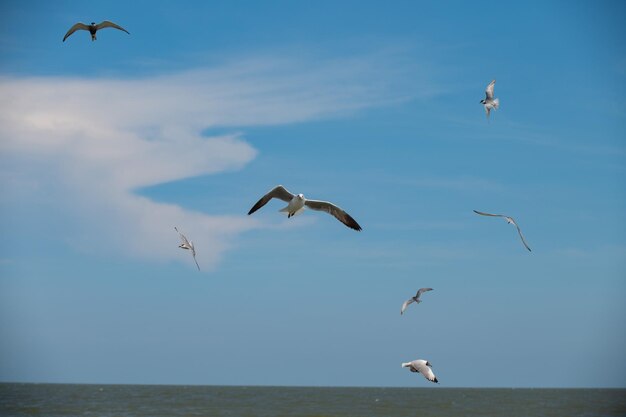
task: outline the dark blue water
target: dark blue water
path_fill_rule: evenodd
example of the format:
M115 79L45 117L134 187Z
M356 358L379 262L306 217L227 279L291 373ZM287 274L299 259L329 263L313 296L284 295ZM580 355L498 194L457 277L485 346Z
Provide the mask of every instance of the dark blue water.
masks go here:
M152 417L205 416L302 416L313 417L336 416L491 416L507 417L528 416L566 416L570 417L595 416L626 416L626 390L610 389L495 389L431 388L330 388L282 387L175 386L113 385L17 384L0 384L0 416L35 416L58 417L91 416L148 416Z

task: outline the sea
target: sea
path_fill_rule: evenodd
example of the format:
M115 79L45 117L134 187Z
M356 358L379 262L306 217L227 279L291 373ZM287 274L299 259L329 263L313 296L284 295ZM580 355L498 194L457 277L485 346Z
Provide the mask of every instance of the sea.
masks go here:
M434 416L557 417L626 416L626 389L538 389L394 388L302 387L119 385L29 384L1 383L0 388L0 417L17 416L73 417L78 416L118 417L144 416L157 417L225 416L250 417L277 417L284 416L303 417Z

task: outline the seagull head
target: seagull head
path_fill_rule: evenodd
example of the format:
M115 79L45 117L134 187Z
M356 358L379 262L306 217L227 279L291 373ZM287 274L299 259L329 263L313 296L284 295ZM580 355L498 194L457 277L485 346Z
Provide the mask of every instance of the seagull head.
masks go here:
M432 367L432 365L428 360L426 363L426 366L431 367Z
M93 26L96 26L96 23L95 22L91 22L92 27Z
M480 101L481 104L485 104L485 99L483 99L481 100Z
M299 200L304 200L304 195L302 194L298 194L297 197Z

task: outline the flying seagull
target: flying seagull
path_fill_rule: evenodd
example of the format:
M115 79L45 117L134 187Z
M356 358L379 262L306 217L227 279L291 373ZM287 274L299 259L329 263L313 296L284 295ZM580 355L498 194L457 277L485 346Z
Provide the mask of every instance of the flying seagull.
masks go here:
M519 235L523 244L529 252L531 250L522 234L520 227L517 224L512 217L507 216L499 214L492 214L473 210L476 214L483 215L483 216L500 217L504 218L508 224L513 224L517 229Z
M279 211L287 214L289 218L304 211L305 206L311 209L319 211L324 211L332 215L348 227L358 231L362 230L361 226L347 213L337 206L329 202L305 199L304 194L299 194L295 195L286 190L282 185L278 185L266 194L252 207L248 213L250 215L265 205L273 198L277 198L283 201L288 202L287 206Z
M428 361L420 359L405 363L402 363L402 367L408 367L411 372L419 372L428 380L435 383L439 382L431 369L432 365Z
M481 104L483 104L485 109L487 118L489 118L490 113L491 109L498 109L499 105L499 99L497 98L494 99L494 88L496 80L494 78L489 84L486 89L485 94L486 92L486 98L480 101Z
M401 309L401 315L403 314L408 305L414 302L419 303L421 303L420 297L422 293L434 290L431 288L420 288L417 292L415 296L404 302Z
M200 268L197 262L196 258L196 254L193 242L188 240L185 235L178 231L177 227L173 227L179 234L181 239L181 243L178 248L180 248L191 251L193 258L197 266L198 270L200 270Z
M78 30L85 30L89 31L91 35L92 41L96 41L96 32L101 29L110 27L118 29L130 34L129 32L120 26L110 21L106 20L96 25L94 21L89 25L80 22L73 25L68 31L63 38L63 42L71 35Z

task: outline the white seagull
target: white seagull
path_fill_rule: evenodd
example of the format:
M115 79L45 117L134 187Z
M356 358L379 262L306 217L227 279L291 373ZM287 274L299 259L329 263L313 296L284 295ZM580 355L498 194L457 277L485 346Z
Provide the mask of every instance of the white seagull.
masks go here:
M493 214L482 212L475 210L473 210L476 214L483 215L483 216L500 217L504 218L508 224L513 224L517 229L519 235L523 244L529 252L531 249L528 245L522 233L520 228L513 218L509 216L498 214Z
M487 97L479 102L484 105L485 110L487 118L489 119L491 109L498 109L499 105L499 99L497 98L494 99L494 88L496 80L494 79L489 84L486 89L485 93Z
M426 379L432 382L437 383L439 382L431 369L432 365L428 361L421 359L417 359L406 363L402 363L402 367L408 367L411 372L418 372L422 374Z
M129 34L129 32L120 26L110 21L106 20L98 24L92 22L89 26L81 22L75 24L71 27L63 38L63 42L71 35L78 30L85 30L89 31L91 35L92 41L96 41L96 32L101 29L106 28L115 28L123 31Z
M198 270L200 270L200 268L197 262L196 258L196 254L193 242L188 240L185 235L178 231L177 227L173 227L179 234L181 239L181 243L178 248L180 248L191 251L193 258L197 266Z
M420 297L422 293L434 290L431 288L420 288L417 292L415 296L404 302L401 309L401 315L403 314L408 305L414 302L419 303L421 303Z
M347 213L337 206L329 202L305 199L304 194L299 194L295 195L286 190L282 185L278 185L266 194L252 207L248 213L250 215L262 207L273 198L277 198L283 201L288 202L287 206L279 211L287 213L288 218L301 213L305 207L319 211L324 211L332 215L348 227L358 231L362 230L361 226Z

